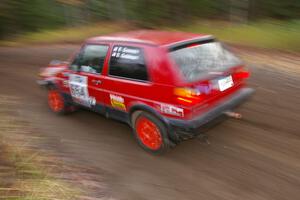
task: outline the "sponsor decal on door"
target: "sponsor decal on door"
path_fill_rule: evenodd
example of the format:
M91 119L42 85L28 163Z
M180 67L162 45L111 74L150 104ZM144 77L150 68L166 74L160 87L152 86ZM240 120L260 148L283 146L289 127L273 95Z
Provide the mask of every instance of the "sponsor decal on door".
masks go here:
M120 96L112 94L110 94L110 100L112 107L122 110L126 110L126 107L124 103L124 98Z

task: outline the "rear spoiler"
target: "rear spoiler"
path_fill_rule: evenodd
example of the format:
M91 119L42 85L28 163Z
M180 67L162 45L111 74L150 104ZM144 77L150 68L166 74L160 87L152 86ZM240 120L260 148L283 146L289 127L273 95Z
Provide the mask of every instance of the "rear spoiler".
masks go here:
M203 44L212 42L216 41L215 37L211 35L207 35L209 36L206 36L202 37L204 36L195 39L183 41L176 43L172 44L169 46L168 47L169 51L174 51L179 49L184 48L191 44Z

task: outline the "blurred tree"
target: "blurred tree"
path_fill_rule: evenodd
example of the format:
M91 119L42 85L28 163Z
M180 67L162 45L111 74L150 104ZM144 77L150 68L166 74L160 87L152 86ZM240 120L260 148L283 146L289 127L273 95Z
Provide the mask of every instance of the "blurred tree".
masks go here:
M123 0L107 0L106 3L108 18L112 20L126 20L125 9L125 5Z
M27 0L1 0L0 6L1 20L0 18L1 23L0 30L0 37L2 37L6 34L11 35L19 32L30 31L36 31L40 29L53 28L64 24L64 20L62 16L57 14L62 11L58 4L54 1Z
M296 19L300 19L300 0L0 0L0 38L29 31L36 31L40 29L50 29L65 25L70 26L104 20L120 21L127 20L134 22L140 26L151 27L155 25L171 24L182 24L190 21L194 19L215 19L236 21L243 22L250 20L273 18L283 20Z
M221 17L220 14L221 13L227 12L226 10L228 6L226 1L224 0L188 0L190 1L185 1L188 10L187 10L190 16L194 18L196 17L197 19L198 17L205 18L217 18Z
M78 21L84 21L84 19L83 15L79 12L80 8L82 8L85 2L83 1L85 0L55 0L62 5L64 14L64 18L67 25L71 26L75 25Z
M244 23L248 21L249 9L249 0L230 0L230 14L229 12L230 17L230 21L233 22L242 22Z

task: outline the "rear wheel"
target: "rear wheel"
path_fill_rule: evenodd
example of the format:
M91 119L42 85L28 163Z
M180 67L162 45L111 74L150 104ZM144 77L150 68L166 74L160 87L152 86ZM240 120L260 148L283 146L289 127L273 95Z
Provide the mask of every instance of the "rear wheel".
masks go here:
M48 104L50 109L55 113L60 114L65 114L74 111L75 109L74 105L73 105L69 102L66 101L66 100L59 90L54 87L49 87L48 90Z
M152 115L148 113L142 111L138 111L132 114L132 123L134 131L135 136L140 146L147 151L151 153L156 155L165 153L170 147L170 142L168 138L167 131L167 130L164 124L158 119Z

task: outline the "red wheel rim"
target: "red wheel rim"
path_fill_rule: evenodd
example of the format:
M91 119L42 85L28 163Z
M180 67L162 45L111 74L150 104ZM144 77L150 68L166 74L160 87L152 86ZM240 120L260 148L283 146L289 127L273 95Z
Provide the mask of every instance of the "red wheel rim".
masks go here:
M136 130L139 138L144 145L149 148L153 150L156 150L160 148L162 144L162 139L160 131L158 127L151 121L145 117L141 117L137 120L136 125Z
M58 91L54 90L50 90L48 94L48 102L50 107L54 112L58 112L62 110L64 105L63 97L62 97Z

